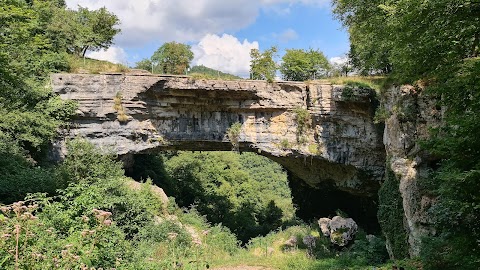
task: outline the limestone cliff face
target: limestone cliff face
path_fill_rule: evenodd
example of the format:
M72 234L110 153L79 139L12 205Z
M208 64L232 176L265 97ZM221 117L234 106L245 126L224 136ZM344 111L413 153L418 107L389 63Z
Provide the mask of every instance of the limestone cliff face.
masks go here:
M226 134L227 129L237 122L242 124L239 140L241 151L255 151L278 162L294 174L313 186L325 181L330 182L340 189L359 195L375 195L384 174L385 155L381 132L373 122L374 98L370 91L348 88L322 83L267 82L242 80L237 81L197 80L189 77L117 74L90 75L84 74L54 74L52 78L53 90L63 98L79 101L78 113L66 135L70 137L80 136L86 138L96 145L124 155L170 149L187 150L231 150L231 145ZM298 107L308 111L305 127L299 125Z
M434 202L434 198L422 191L420 182L428 177L430 158L426 152L421 151L418 142L428 138L428 129L439 124L441 117L441 111L436 109L434 100L430 97L424 95L417 89L411 86L389 88L384 96L383 104L390 115L385 122L384 142L387 155L387 164L392 170L400 181L399 188L403 201L404 217L404 224L408 237L410 256L419 256L421 237L427 235L432 232L431 220L427 213L428 210Z

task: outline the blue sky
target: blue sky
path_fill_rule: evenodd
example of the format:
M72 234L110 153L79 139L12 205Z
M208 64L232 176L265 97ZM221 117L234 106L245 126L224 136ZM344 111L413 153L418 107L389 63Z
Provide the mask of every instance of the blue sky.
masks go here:
M66 0L67 4L71 9L79 5L92 9L96 9L104 6L120 18L122 32L115 40L115 45L108 50L88 53L90 57L132 65L143 58L149 58L157 48L165 42L172 41L182 42L191 45L195 56L193 64L200 64L245 77L248 76L249 60L249 51L253 48L266 49L274 45L278 46L280 58L286 48L320 49L328 58L341 57L347 53L349 48L348 35L331 13L330 0L138 0L134 1L122 0Z

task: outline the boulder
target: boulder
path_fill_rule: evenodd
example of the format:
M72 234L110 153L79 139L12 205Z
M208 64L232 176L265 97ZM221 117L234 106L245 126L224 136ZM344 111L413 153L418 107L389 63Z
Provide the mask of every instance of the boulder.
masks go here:
M327 237L330 237L330 233L329 224L331 220L332 219L326 218L320 218L318 222L319 225L321 230L322 234Z
M355 235L358 230L358 226L354 220L350 218L345 218L338 216L336 216L331 219L325 218L321 218L318 222L323 235L330 238L331 243L341 247L345 246L352 240L353 240Z

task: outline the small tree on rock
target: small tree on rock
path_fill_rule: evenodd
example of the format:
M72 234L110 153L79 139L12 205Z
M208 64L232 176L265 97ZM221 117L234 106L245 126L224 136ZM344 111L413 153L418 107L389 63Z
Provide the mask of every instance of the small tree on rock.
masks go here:
M120 32L120 29L114 27L119 24L119 19L115 14L111 13L105 8L101 8L97 10L91 10L79 6L77 10L65 10L59 9L57 13L53 15L52 21L48 27L48 31L55 35L59 39L64 41L68 52L83 57L87 51L96 51L109 48L113 43L113 39L116 34Z
M252 49L250 53L251 59L250 69L250 73L251 79L256 80L266 80L272 82L274 78L277 69L277 65L274 60L277 54L277 47L271 47L270 49L266 50L262 53L257 49Z
M330 67L328 61L322 52L318 50L309 49L308 51L303 49L287 49L285 54L282 58L282 63L280 67L280 71L282 74L284 80L293 81L299 81L312 80L326 76Z
M164 73L169 74L185 74L186 69L190 67L190 63L194 57L193 53L191 50L191 46L185 44L179 43L173 41L173 42L164 43L159 49L157 49L151 58L151 61L156 64L155 70L159 70Z

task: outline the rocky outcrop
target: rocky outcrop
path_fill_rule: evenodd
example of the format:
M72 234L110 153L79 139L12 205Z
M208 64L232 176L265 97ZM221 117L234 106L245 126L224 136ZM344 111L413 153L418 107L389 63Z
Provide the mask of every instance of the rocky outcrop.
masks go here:
M410 256L414 257L419 255L422 237L432 232L432 221L427 212L435 199L421 189L421 181L428 178L432 157L420 149L419 141L427 139L429 129L439 124L441 117L441 111L435 105L435 99L422 93L419 89L412 86L393 87L386 91L382 101L387 117L385 121L384 143L387 155L387 165L399 180L399 190L403 201L404 219L404 226L408 235L409 249Z
M63 98L79 101L77 115L64 137L84 137L96 145L125 157L132 154L172 149L185 150L228 150L232 147L226 134L228 128L237 122L242 123L238 140L241 151L255 151L280 163L292 173L313 186L323 182L329 182L340 189L357 195L375 195L384 174L385 155L381 137L381 130L373 123L374 93L368 90L343 87L319 82L308 83L251 81L245 80L232 81L202 80L179 76L159 76L140 74L103 74L99 75L77 74L54 74L51 79L53 90Z
M320 218L318 222L322 233L325 237L329 237L332 244L342 247L346 246L351 240L353 240L358 230L358 226L354 220L350 218L345 218L338 216L336 216L331 219L327 218Z

